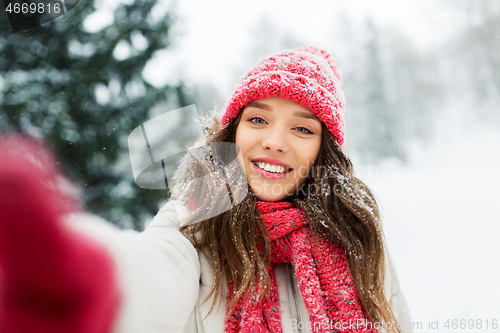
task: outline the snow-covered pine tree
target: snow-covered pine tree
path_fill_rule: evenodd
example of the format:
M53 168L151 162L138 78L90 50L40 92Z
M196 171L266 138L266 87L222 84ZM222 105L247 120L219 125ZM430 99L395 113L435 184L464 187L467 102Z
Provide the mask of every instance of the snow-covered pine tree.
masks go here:
M97 10L92 2L82 1L68 13L43 25L15 33L0 30L0 131L17 130L48 141L53 147L66 173L83 187L87 209L104 217L119 225L141 229L144 217L157 213L159 201L167 199L168 192L142 189L136 186L129 166L120 168L116 166L121 159L127 161L127 138L130 132L150 117L148 113L153 106L169 99L169 105L181 107L192 103L184 92L183 85L156 87L144 80L141 72L156 51L170 47L171 29L174 19L170 3L153 0L138 0L119 3L114 12L114 21L96 32L85 28L84 21Z

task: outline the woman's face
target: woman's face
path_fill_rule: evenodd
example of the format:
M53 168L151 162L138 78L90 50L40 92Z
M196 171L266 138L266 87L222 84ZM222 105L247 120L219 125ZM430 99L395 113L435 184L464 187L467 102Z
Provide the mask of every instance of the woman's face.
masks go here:
M306 180L318 155L321 143L321 136L322 128L321 121L308 109L293 101L276 97L268 97L251 101L242 112L241 119L237 128L235 142L240 148L239 163L243 166L252 191L260 201L280 201L292 195Z

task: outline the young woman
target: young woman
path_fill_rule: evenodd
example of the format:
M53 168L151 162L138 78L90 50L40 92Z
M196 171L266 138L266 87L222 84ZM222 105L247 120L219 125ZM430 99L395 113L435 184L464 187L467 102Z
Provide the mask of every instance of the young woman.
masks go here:
M214 118L204 144L216 147L216 143L235 143L239 168L229 167L215 149L205 158L191 158L188 154L178 175L172 202L162 209L147 229L146 235L177 220L181 231L196 248L201 267L200 292L189 322L188 332L296 332L411 331L403 328L412 322L384 244L378 207L368 187L354 176L352 164L342 150L344 142L344 99L339 71L334 60L324 51L310 47L278 52L263 59L241 79L221 119ZM231 198L244 197L242 201L225 209L220 204L229 191ZM218 165L226 165L226 187L216 171ZM184 219L175 217L179 206L189 210ZM244 178L236 171L243 170Z
M20 142L0 142L1 151L7 151L7 162L0 165L0 319L2 332L82 332L89 333L184 332L188 333L273 332L411 332L411 318L384 242L378 206L367 186L354 176L352 164L343 152L345 104L340 75L335 62L326 52L309 47L274 53L263 59L242 78L220 119L216 115L206 127L208 134L189 151L178 170L171 200L164 206L142 234L116 230L93 217L76 214L69 215L54 202L61 202L59 194L49 195L55 187L33 175L45 174L47 179L58 178L36 170L50 163L34 163L33 158L18 154Z

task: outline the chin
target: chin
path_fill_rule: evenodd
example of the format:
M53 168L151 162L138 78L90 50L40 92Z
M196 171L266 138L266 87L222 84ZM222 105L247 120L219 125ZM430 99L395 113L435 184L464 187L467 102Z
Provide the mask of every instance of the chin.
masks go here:
M261 194L256 194L257 199L261 201L267 201L271 202L282 201L288 198L289 196L285 194L273 194L259 193Z

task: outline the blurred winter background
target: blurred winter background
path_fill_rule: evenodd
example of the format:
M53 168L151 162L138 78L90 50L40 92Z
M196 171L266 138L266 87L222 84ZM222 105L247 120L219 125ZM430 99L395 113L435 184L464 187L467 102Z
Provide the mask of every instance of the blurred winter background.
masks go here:
M48 141L56 152L63 168L84 190L85 203L88 209L123 227L141 230L169 195L165 191L141 189L135 185L128 154L127 137L134 128L162 113L193 103L204 114L216 105L223 106L239 76L262 56L286 47L313 45L326 49L337 59L343 74L347 105L347 152L354 160L357 173L377 194L383 211L386 237L406 296L419 332L472 331L495 331L492 320L500 321L498 276L500 272L500 219L497 214L500 154L500 0L362 0L340 1L256 0L248 2L184 0L178 2L149 0L82 0L71 12L43 26L18 33L0 32L0 127L2 132L14 129ZM164 140L177 140L167 133Z

